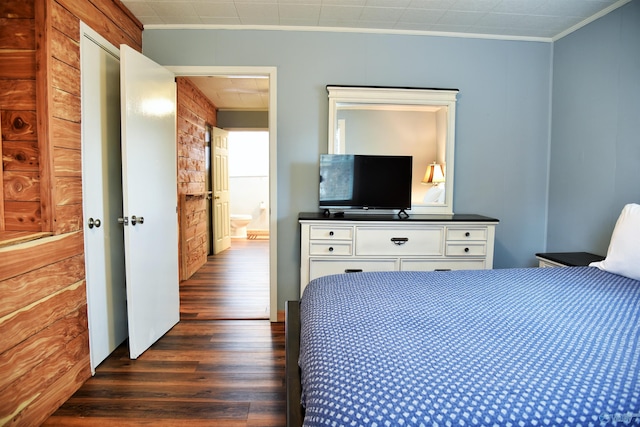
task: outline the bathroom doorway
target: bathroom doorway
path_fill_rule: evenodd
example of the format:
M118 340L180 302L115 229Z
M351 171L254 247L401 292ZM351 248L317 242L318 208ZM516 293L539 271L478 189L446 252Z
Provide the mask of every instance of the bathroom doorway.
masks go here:
M229 180L232 245L240 239L259 240L269 240L269 130L247 130L239 131L229 130Z

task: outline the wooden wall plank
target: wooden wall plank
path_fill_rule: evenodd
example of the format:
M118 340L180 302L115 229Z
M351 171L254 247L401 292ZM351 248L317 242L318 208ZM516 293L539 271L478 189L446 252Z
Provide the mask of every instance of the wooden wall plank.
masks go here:
M81 177L82 171L82 162L80 150L64 148L54 147L54 171L56 176Z
M32 171L37 172L39 169L39 155L37 142L29 141L13 141L5 139L2 145L2 153L3 167L4 171Z
M0 80L0 110L30 110L35 111L36 107L36 84L34 80Z
M55 221L55 212L54 208L55 202L52 184L53 163L49 119L52 109L52 96L51 91L52 81L50 61L51 53L51 12L51 0L35 1L34 16L36 27L36 63L37 67L36 78L36 108L38 119L37 123L40 157L40 181L41 187L40 204L41 231L54 231Z
M80 177L68 177L62 176L60 177L56 176L54 180L55 182L55 198L58 205L78 204L82 204L82 181Z
M1 111L1 126L3 138L6 141L14 140L29 141L37 141L37 119L35 111L19 111L6 109L6 110Z
M9 201L5 200L5 226L7 230L18 231L25 231L38 232L42 229L41 222L40 201Z
M33 18L22 18L16 19L4 18L0 18L0 49L16 49L33 51L35 48L35 24Z
M0 282L0 294L2 298L0 302L0 318L10 313L18 310L59 291L71 283L76 283L85 277L84 255L76 255L57 262Z
M33 51L0 51L0 77L11 79L35 79L35 74L36 68L35 59Z
M40 183L38 171L27 172L29 171L18 171L20 172L5 171L3 174L4 201L40 201Z
M42 239L10 247L6 247L0 248L0 257L3 261L0 265L0 281L29 272L73 256L83 253L84 245L83 233L79 232L75 232Z
M76 96L64 91L53 88L52 93L52 105L51 114L55 117L79 123L81 119L81 104L80 97Z
M113 2L105 0L100 1L96 0L91 1L81 0L55 0L62 6L69 10L73 10L76 17L77 17L103 36L103 37L116 46L122 44L126 44L141 52L142 42L141 28L131 26L128 22L125 26L126 28L120 27L108 17L112 15L120 15L115 19L126 21L126 15L122 10L118 11L109 6L113 6Z
M54 117L50 119L50 124L53 141L54 146L81 150L81 124L60 119Z
M67 343L86 331L87 327L87 318L85 310L76 310L55 322L49 327L17 344L12 352L7 352L0 354L0 390L4 390L17 380L26 375L44 360L63 350ZM0 413L9 413L4 406L10 398L6 395L0 404Z
M80 58L80 46L78 41L75 40L79 37L79 29L75 39L68 36L55 29L51 29L51 53L54 58L72 66L79 68Z
M81 94L81 79L80 70L54 58L52 61L52 71L53 75L52 79L52 83L54 87L68 93L79 97Z
M40 425L76 390L90 377L90 364L88 348L88 333L86 332L71 341L61 351L47 359L33 370L24 378L10 387L10 391L15 395L22 396L25 400L19 404L16 410L7 417L5 426ZM6 419L0 419L1 424Z
M26 18L33 18L34 14L34 4L33 0L3 0L2 5L0 9L0 17L5 18L17 19Z
M82 230L83 216L82 204L72 204L68 205L58 205L55 207L56 221L56 229L58 233L68 233Z
M86 304L86 294L85 283L84 280L72 285L25 308L20 311L0 319L0 334L4 337L0 344L0 353L12 348L29 337L37 333L55 321L78 309Z

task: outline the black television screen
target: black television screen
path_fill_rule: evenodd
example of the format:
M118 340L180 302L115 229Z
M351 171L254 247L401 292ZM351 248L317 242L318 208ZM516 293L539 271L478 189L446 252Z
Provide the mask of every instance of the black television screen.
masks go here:
M319 204L321 209L393 209L408 210L411 206L412 156L359 155L339 154L321 154L320 161Z

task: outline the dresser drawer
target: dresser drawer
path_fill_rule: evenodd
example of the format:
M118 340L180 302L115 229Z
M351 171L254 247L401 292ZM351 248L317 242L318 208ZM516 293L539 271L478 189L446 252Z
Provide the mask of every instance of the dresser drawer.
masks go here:
M340 274L352 272L390 271L394 271L398 270L398 264L397 260L391 259L361 260L342 260L314 259L309 259L309 281L319 277L334 274Z
M486 241L488 237L488 229L485 227L447 227L446 240L474 241Z
M408 255L435 256L442 255L443 245L444 227L396 227L391 228L381 227L356 227L356 244L355 253L359 256L367 255L380 256L404 256Z
M352 255L352 243L348 241L323 242L311 241L309 254L312 255L347 256Z
M484 243L447 242L446 247L446 256L457 256L482 257L486 255L486 244Z
M410 259L403 259L401 262L401 271L423 271L446 270L472 270L485 269L486 264L484 259L470 260L432 260Z
M352 240L353 236L353 227L345 227L311 226L309 235L310 239L333 240Z

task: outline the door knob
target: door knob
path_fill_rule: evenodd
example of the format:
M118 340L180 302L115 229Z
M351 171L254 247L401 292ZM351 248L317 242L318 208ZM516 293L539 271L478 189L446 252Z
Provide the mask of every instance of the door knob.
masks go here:
M99 228L101 224L101 220L99 219L88 218L88 226L91 230L94 226L97 228Z
M142 224L144 223L144 218L142 217L136 217L135 215L131 217L131 222L132 226L135 226L137 223Z
M119 217L118 219L118 223L121 224L126 225L124 226L128 225L129 221L128 217Z

